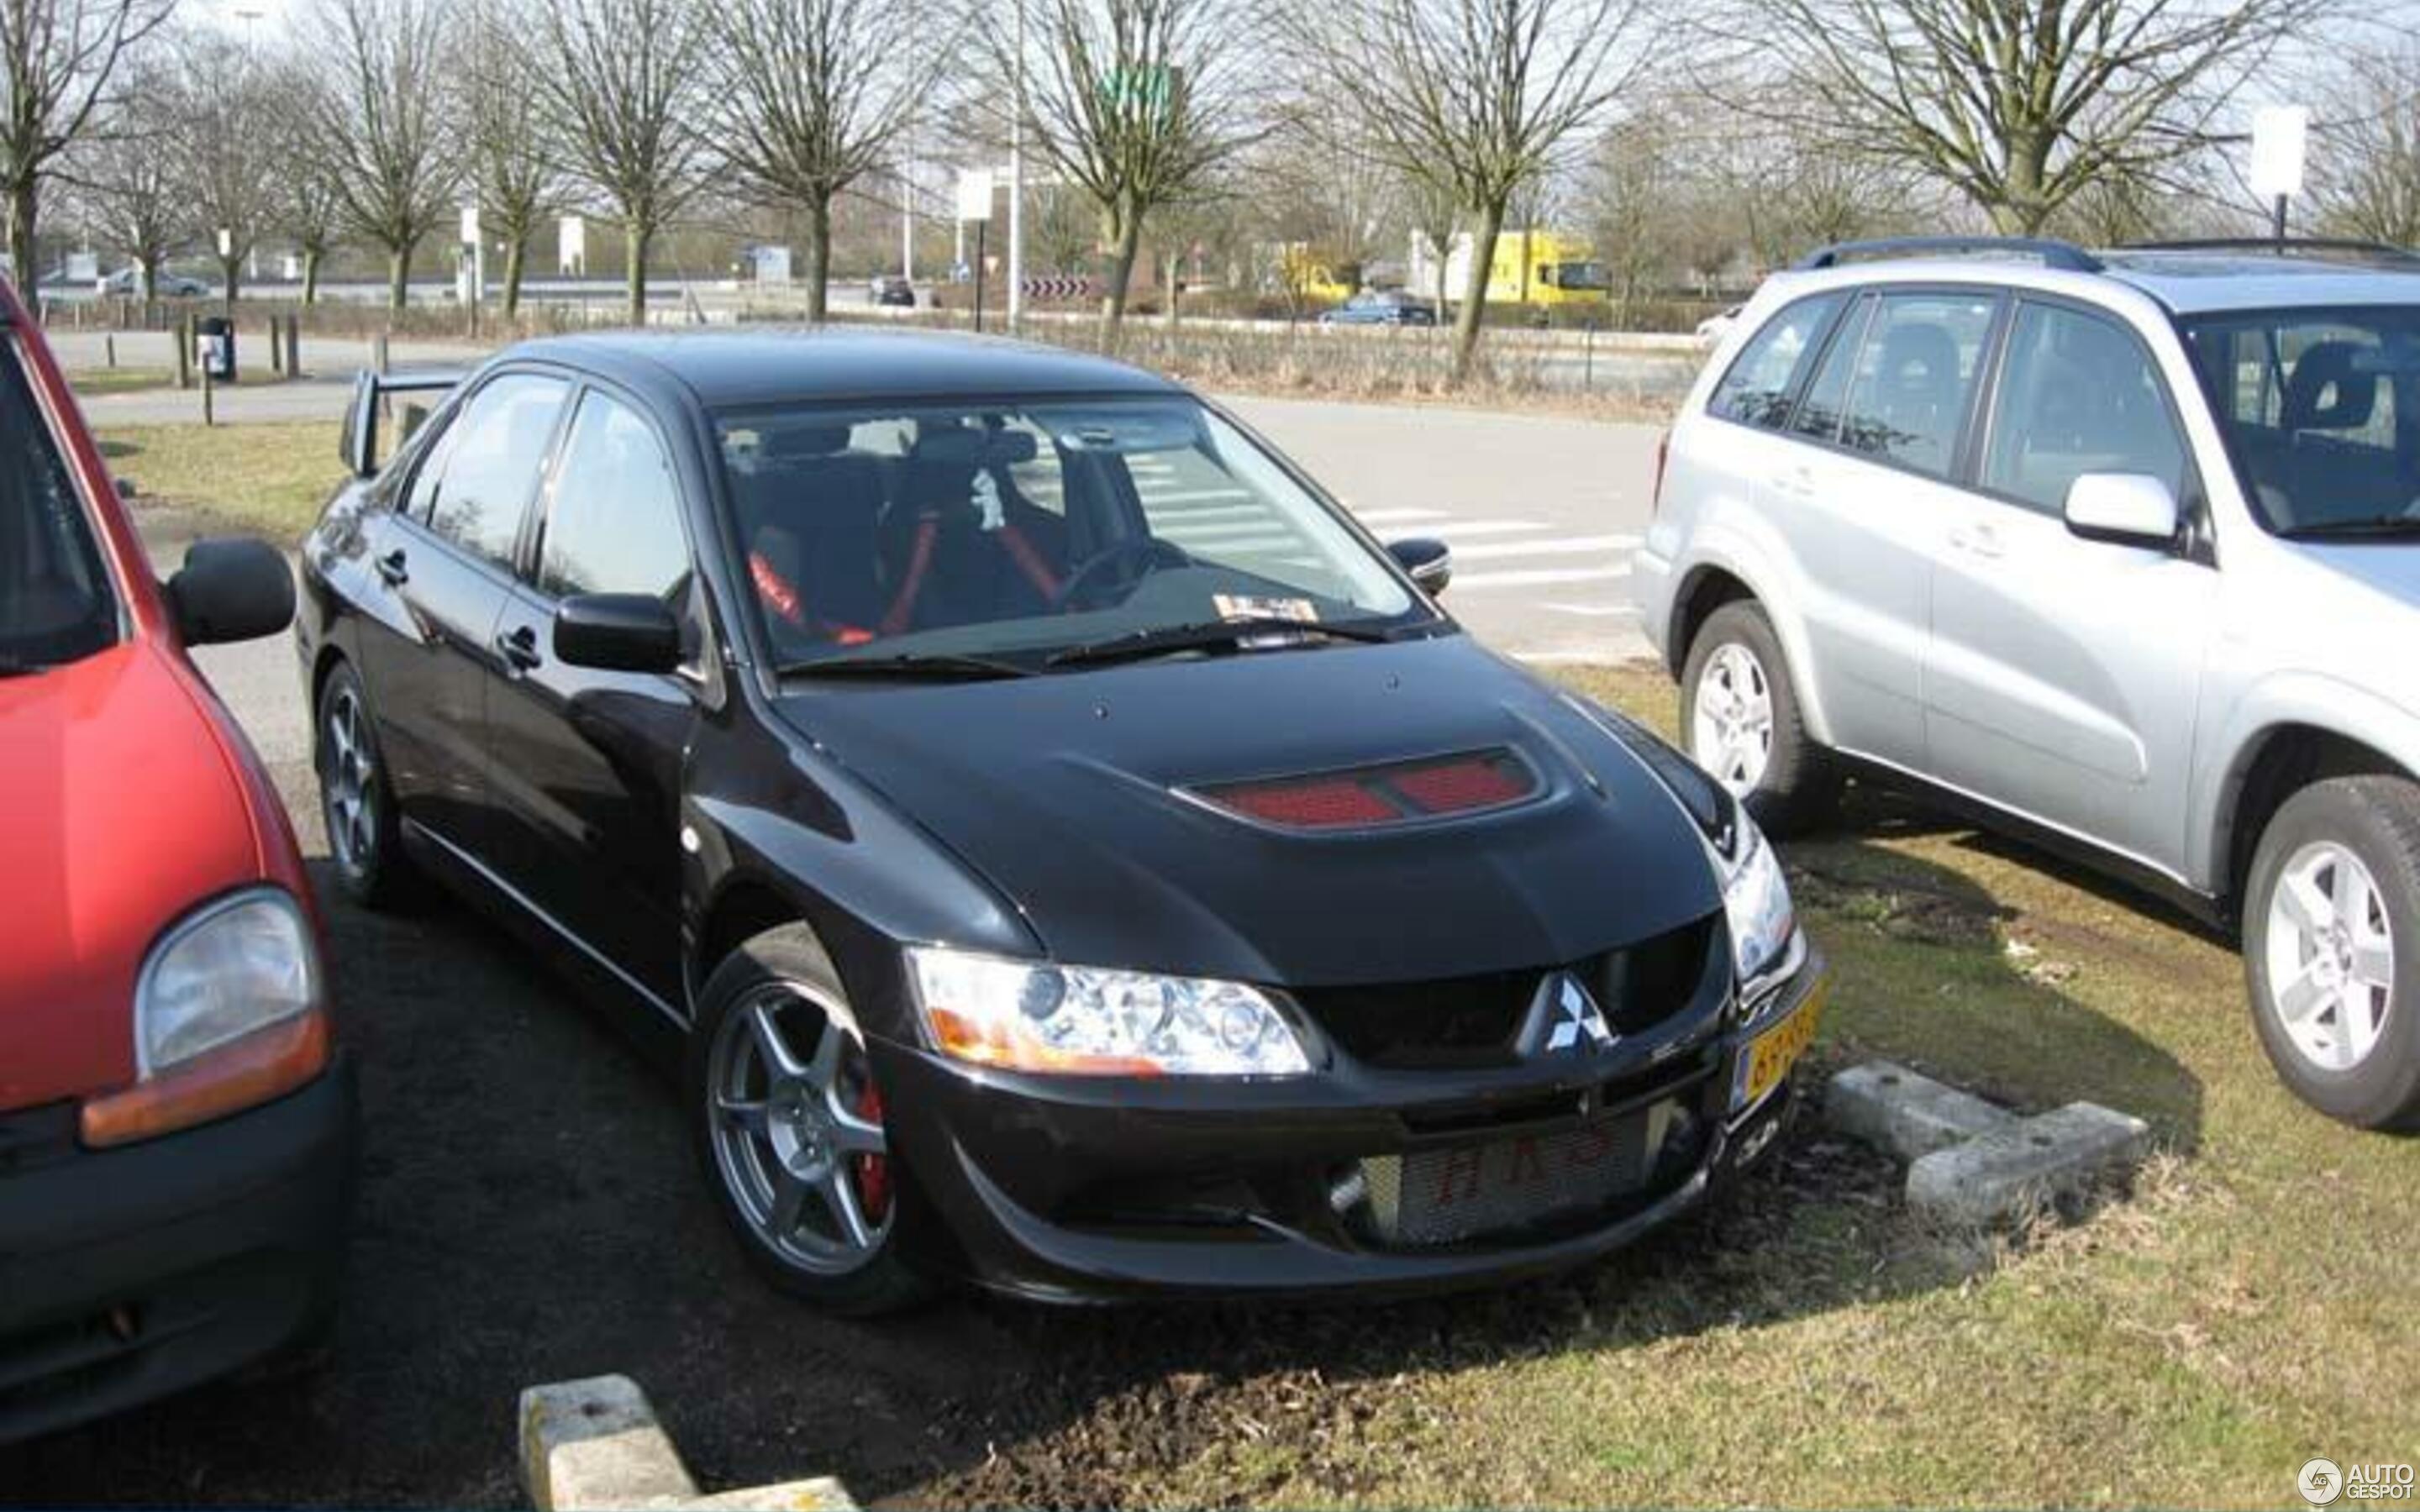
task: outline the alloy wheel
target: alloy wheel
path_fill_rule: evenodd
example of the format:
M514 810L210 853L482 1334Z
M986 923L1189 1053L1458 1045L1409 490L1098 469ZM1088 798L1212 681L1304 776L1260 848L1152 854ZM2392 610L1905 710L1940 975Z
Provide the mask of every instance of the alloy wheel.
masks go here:
M2265 935L2269 1008L2296 1051L2315 1067L2333 1072L2351 1071L2371 1055L2384 1032L2393 998L2395 943L2384 899L2370 871L2350 849L2333 841L2317 841L2297 849L2280 872L2270 899Z
M739 1211L760 1241L785 1263L819 1275L846 1275L876 1258L889 1236L895 1208L882 1106L857 1026L845 1009L799 983L776 980L753 990L724 1015L709 1055L706 1118L717 1170Z
M1771 758L1775 729L1774 700L1767 672L1752 651L1735 640L1719 645L1704 664L1692 702L1691 755L1735 796L1745 796L1762 780Z
M339 863L356 874L372 871L377 859L377 771L364 710L352 687L339 686L325 702L319 756L319 778L329 842Z

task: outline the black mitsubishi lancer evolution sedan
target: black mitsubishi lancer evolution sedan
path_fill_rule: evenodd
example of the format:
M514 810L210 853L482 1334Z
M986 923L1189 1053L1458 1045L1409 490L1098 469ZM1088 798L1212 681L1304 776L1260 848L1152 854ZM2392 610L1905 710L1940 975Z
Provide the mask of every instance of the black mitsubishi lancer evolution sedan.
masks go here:
M1301 472L1218 408L1156 375L1063 350L908 332L739 332L581 335L517 345L450 387L381 466L381 414L447 378L365 378L345 434L353 472L304 545L299 640L332 854L345 890L373 907L435 878L519 929L675 1066L703 1168L741 1243L777 1285L825 1308L864 1314L907 1304L944 1276L1036 1299L1396 1293L1468 1285L1583 1263L1696 1205L1774 1143L1820 1009L1823 977L1771 847L1724 790L1638 726L1481 647L1436 606L1451 563L1441 541L1376 542Z

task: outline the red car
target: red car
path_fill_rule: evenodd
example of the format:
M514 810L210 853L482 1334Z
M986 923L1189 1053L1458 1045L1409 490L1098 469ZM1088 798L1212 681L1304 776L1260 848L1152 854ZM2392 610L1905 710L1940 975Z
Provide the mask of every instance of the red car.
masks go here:
M271 634L291 622L293 583L282 555L260 541L201 541L165 584L156 580L109 475L39 331L12 291L0 284L0 1442L27 1437L193 1385L305 1339L330 1317L352 1179L357 1105L349 1069L333 1049L318 921L296 841L277 795L243 734L186 655L188 645Z

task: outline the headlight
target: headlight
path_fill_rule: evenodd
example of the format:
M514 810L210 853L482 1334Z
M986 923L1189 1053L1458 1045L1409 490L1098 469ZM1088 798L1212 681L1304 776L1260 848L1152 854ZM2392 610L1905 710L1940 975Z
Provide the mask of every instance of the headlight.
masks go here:
M1263 993L1237 983L1012 960L944 949L912 948L907 952L913 993L934 1042L944 1054L972 1063L1044 1072L1124 1075L1284 1076L1308 1072L1309 1061L1293 1029Z
M1772 847L1744 810L1739 814L1732 856L1718 858L1722 869L1724 903L1739 981L1746 982L1780 960L1795 931L1794 911L1784 874Z
M320 1004L319 971L310 928L295 903L282 890L259 887L209 904L175 926L154 949L138 980L134 1009L138 1068L148 1078L262 1028L302 1015Z

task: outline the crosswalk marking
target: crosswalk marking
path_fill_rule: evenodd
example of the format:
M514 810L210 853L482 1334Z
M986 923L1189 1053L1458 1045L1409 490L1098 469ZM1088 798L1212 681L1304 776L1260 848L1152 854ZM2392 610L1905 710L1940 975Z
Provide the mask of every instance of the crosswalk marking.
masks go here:
M1376 510L1352 512L1366 524L1388 524L1407 523L1448 518L1447 513L1439 510L1414 508L1390 508Z
M1447 535L1457 561L1491 560L1520 556L1621 551L1635 548L1639 543L1636 536L1617 535L1536 539L1510 542L1498 541L1463 547L1449 532Z
M1456 592L1491 588L1525 587L1569 583L1612 581L1629 578L1631 568L1626 564L1609 567L1571 568L1498 571L1465 575L1457 573L1451 582Z

